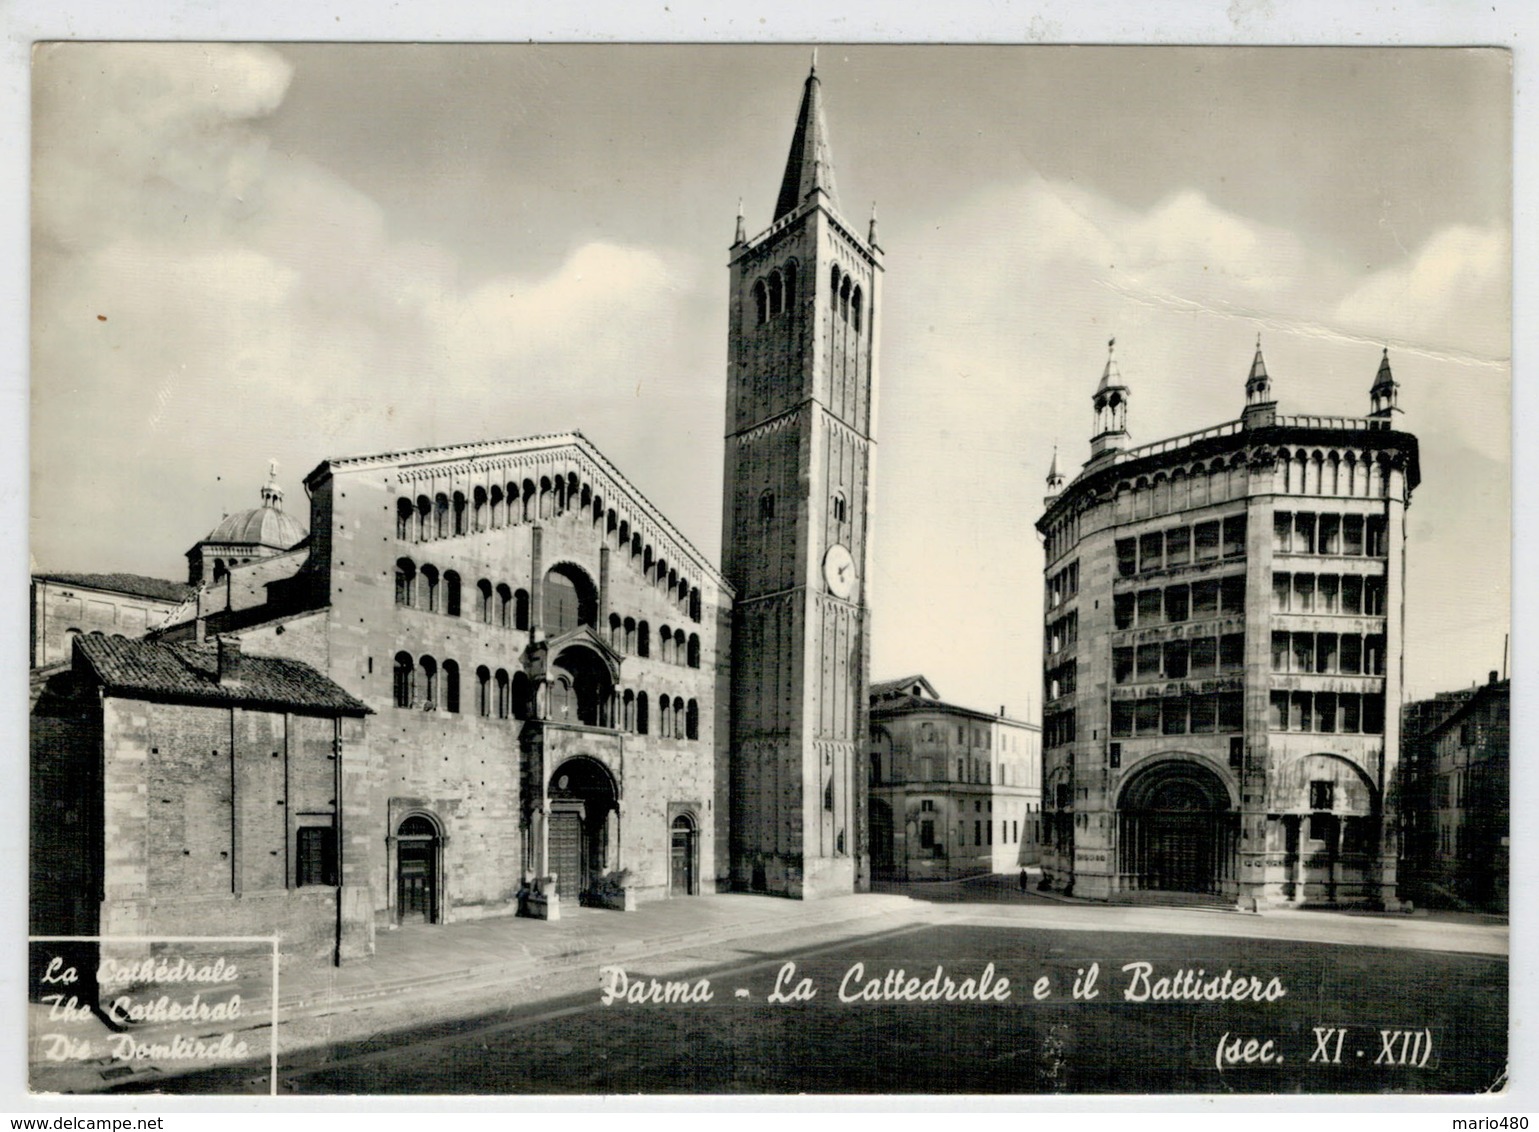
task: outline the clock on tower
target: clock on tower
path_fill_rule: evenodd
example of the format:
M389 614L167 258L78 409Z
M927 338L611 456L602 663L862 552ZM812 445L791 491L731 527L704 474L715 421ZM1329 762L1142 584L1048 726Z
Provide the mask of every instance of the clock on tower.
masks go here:
M749 240L740 213L731 258L722 567L736 590L733 625L730 772L731 869L734 888L806 898L864 890L869 873L865 831L864 747L867 728L869 645L865 587L877 350L874 345L883 265L873 219L863 240L839 212L816 68L808 75L771 226Z

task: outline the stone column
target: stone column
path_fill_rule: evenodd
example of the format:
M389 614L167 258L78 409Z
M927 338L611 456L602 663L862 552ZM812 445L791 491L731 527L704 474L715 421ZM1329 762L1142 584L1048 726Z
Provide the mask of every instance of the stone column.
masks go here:
M543 611L543 568L542 539L543 531L540 525L534 525L531 532L530 617L530 644L542 639Z

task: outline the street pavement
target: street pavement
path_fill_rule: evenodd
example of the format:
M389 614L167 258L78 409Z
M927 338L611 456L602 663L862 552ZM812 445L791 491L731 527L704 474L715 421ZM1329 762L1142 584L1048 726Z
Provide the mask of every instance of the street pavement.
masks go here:
M557 1012L583 1014L595 1005L601 965L664 971L712 963L774 965L772 957L932 931L940 949L952 947L950 932L1006 932L1011 939L1052 935L1059 949L1089 955L1161 936L1256 941L1252 949L1294 943L1504 958L1507 953L1507 925L1466 918L1277 910L1252 915L1218 909L1089 904L1012 891L1015 878L979 878L973 881L802 903L737 893L647 904L629 914L578 908L559 922L504 918L380 932L374 958L337 968L316 964L285 963L280 982L280 1056L286 1066L305 1064L320 1051L346 1047L356 1058L364 1040L368 1056L393 1067L405 1033L423 1025L448 1036L493 1005L511 1019L558 1002ZM172 1088L173 1067L151 1062L135 1066L131 1076L97 1059L52 1074L50 1088L92 1092L107 1087ZM249 1070L201 1079L220 1090L245 1091L266 1081L265 1064ZM268 1048L261 987L254 987L247 1016L253 1048Z

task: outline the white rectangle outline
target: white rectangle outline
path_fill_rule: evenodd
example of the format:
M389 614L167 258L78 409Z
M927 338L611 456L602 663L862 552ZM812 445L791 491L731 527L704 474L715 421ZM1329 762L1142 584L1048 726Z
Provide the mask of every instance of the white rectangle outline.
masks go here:
M277 936L243 936L237 937L199 936L40 936L28 935L28 943L96 942L101 943L172 943L213 942L264 943L271 946L272 982L270 1033L270 1086L269 1095L276 1096L278 1091L278 1052L277 1039L279 1015L279 940Z

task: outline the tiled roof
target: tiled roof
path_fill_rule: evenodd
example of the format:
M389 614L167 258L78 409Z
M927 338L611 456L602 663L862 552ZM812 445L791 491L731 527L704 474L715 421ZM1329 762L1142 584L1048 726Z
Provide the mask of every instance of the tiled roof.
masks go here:
M922 674L916 674L899 679L877 682L873 682L870 686L869 692L872 698L882 698L891 696L900 691L906 692L910 688L916 684L922 685L932 697L939 699L938 692Z
M178 603L192 596L194 589L186 584L156 578L126 573L39 573L33 575L34 579L158 600Z
M77 652L108 691L175 701L315 710L324 713L359 715L371 712L367 706L310 666L291 659L246 654L241 657L239 681L219 683L216 645L168 644L139 640L125 640L91 632L76 638Z

